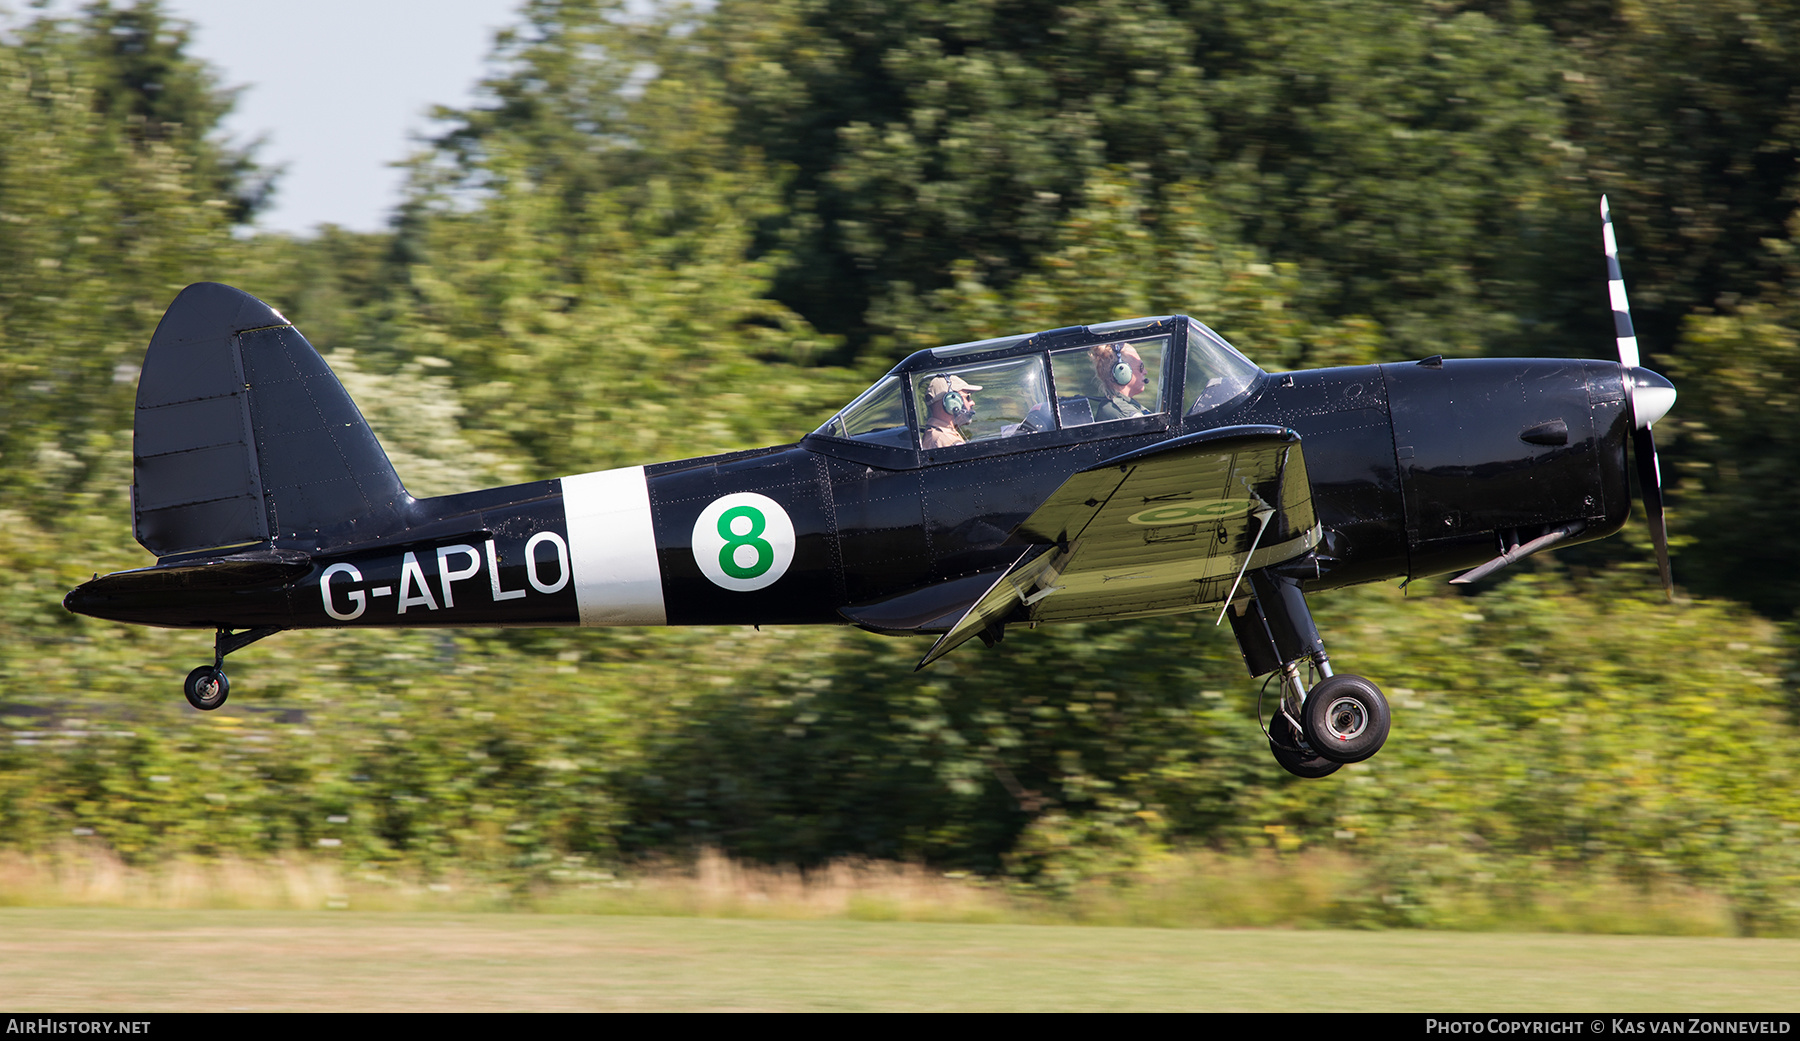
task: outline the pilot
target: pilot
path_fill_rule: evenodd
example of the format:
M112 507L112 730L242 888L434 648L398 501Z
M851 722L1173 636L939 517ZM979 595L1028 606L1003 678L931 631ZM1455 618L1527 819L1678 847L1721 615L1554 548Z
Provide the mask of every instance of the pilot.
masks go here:
M961 428L975 419L976 405L971 392L981 390L982 386L972 385L958 376L944 374L933 377L926 385L925 394L928 405L928 413L921 439L923 449L948 447L965 443L966 438Z
M1106 400L1094 407L1094 418L1096 422L1124 419L1150 414L1151 410L1133 400L1147 385L1146 367L1135 348L1121 343L1097 345L1089 350L1098 384L1107 395Z

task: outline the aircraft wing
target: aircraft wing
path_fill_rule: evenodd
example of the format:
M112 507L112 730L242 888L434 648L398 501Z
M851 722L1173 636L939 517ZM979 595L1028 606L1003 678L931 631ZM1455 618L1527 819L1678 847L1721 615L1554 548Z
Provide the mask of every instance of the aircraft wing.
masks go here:
M1012 537L1025 545L1023 554L940 639L918 666L922 668L997 622L1100 620L1185 612L1222 604L1245 569L1272 566L1309 552L1321 539L1298 433L1281 426L1255 425L1207 430L1122 455L1075 473L1016 529Z

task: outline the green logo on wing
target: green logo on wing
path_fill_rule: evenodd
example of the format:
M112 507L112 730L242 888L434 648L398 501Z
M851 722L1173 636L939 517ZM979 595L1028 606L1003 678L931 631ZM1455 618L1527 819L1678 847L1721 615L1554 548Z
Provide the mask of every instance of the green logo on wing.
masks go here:
M1149 527L1198 523L1238 516L1249 512L1255 504L1250 499L1220 499L1161 504L1138 512L1127 518L1130 523Z

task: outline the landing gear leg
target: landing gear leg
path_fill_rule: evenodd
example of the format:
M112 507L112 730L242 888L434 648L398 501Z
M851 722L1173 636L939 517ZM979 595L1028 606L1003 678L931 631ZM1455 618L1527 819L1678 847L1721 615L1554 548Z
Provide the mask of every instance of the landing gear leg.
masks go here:
M200 666L190 672L184 684L184 696L194 708L204 711L216 710L226 702L231 686L223 668L224 656L281 630L275 627L263 627L246 630L235 634L225 628L218 628L215 639L215 660L213 664Z
M1335 675L1297 580L1259 569L1249 575L1256 599L1229 611L1246 665L1254 676L1278 671L1282 678L1283 698L1268 732L1272 754L1285 769L1301 777L1323 777L1345 763L1359 762L1373 756L1383 745L1390 729L1390 713L1385 697L1374 683L1355 675ZM1302 674L1302 664L1323 678L1309 688Z

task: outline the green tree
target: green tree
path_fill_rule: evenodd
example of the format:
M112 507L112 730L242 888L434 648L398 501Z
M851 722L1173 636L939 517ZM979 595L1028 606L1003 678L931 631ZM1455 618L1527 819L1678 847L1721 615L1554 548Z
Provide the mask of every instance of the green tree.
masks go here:
M1791 523L1800 502L1792 475L1800 464L1800 439L1792 421L1800 385L1800 321L1786 293L1770 289L1765 299L1724 313L1698 314L1688 320L1668 366L1681 395L1671 421L1657 429L1676 435L1679 486L1671 516L1673 529L1680 537L1678 580L1701 593L1740 599L1777 618L1791 618L1800 608L1800 578L1789 568L1770 564L1800 560L1800 540Z
M772 179L754 151L727 146L716 86L703 80L658 75L635 87L633 77L647 65L675 67L680 38L666 26L621 22L610 5L538 3L527 7L527 27L503 37L499 57L507 74L486 84L493 105L447 115L457 124L418 165L400 235L409 266L403 349L448 359L452 377L488 433L500 434L553 474L796 439L860 389L861 377L807 369L830 345L767 294L776 260L746 260L754 224L774 211Z
M103 469L103 487L121 488L117 463L128 458L136 363L162 311L182 286L221 271L232 222L246 213L264 183L246 161L211 138L229 99L209 89L210 73L182 53L184 38L149 2L123 11L95 3L75 22L42 17L19 28L16 41L0 45L0 123L7 144L0 156L0 410L0 496L10 509L53 517Z
M1270 263L1254 248L1235 242L1224 229L1230 224L1215 203L1194 184L1182 182L1155 189L1144 178L1116 168L1098 174L1082 188L1086 202L1065 220L1046 249L1022 275L1002 289L983 284L976 264L962 260L951 266L955 282L921 297L897 290L886 309L872 312L905 345L919 348L1024 329L1162 313L1191 312L1242 347L1268 369L1363 364L1379 360L1389 348L1379 323L1364 315L1327 320L1317 306L1319 294L1292 262Z
M1561 340L1565 317L1543 299L1543 260L1563 254L1571 204L1562 183L1579 169L1567 140L1559 59L1550 34L1515 15L1365 0L1326 3L1050 4L972 0L896 5L850 0L724 2L690 45L720 69L737 111L734 134L789 171L782 212L764 228L764 242L789 253L775 295L826 331L845 334L854 348L890 332L907 299L931 295L969 279L1002 291L1057 247L1058 232L1114 167L1144 179L1149 203L1174 184L1201 185L1221 216L1214 233L1298 267L1320 320L1373 315L1387 326L1397 351L1425 353ZM1092 269L1092 279L1132 278L1120 269Z
M1562 40L1572 128L1593 193L1610 191L1638 325L1651 360L1671 348L1693 310L1733 305L1779 275L1785 260L1767 245L1788 239L1786 226L1796 200L1796 162L1800 154L1800 13L1786 5L1757 4L1744 0L1597 0L1574 4L1541 5L1536 13Z
M217 138L217 130L233 106L236 91L222 90L213 71L186 53L190 27L178 19L170 18L154 0L136 0L129 7L115 8L110 0L93 0L84 7L79 43L93 76L92 103L105 124L138 141L157 140L169 142L189 157L191 177L212 186L213 194L231 201L229 216L234 223L247 223L268 201L276 172L260 167L252 157L257 144L236 147Z

